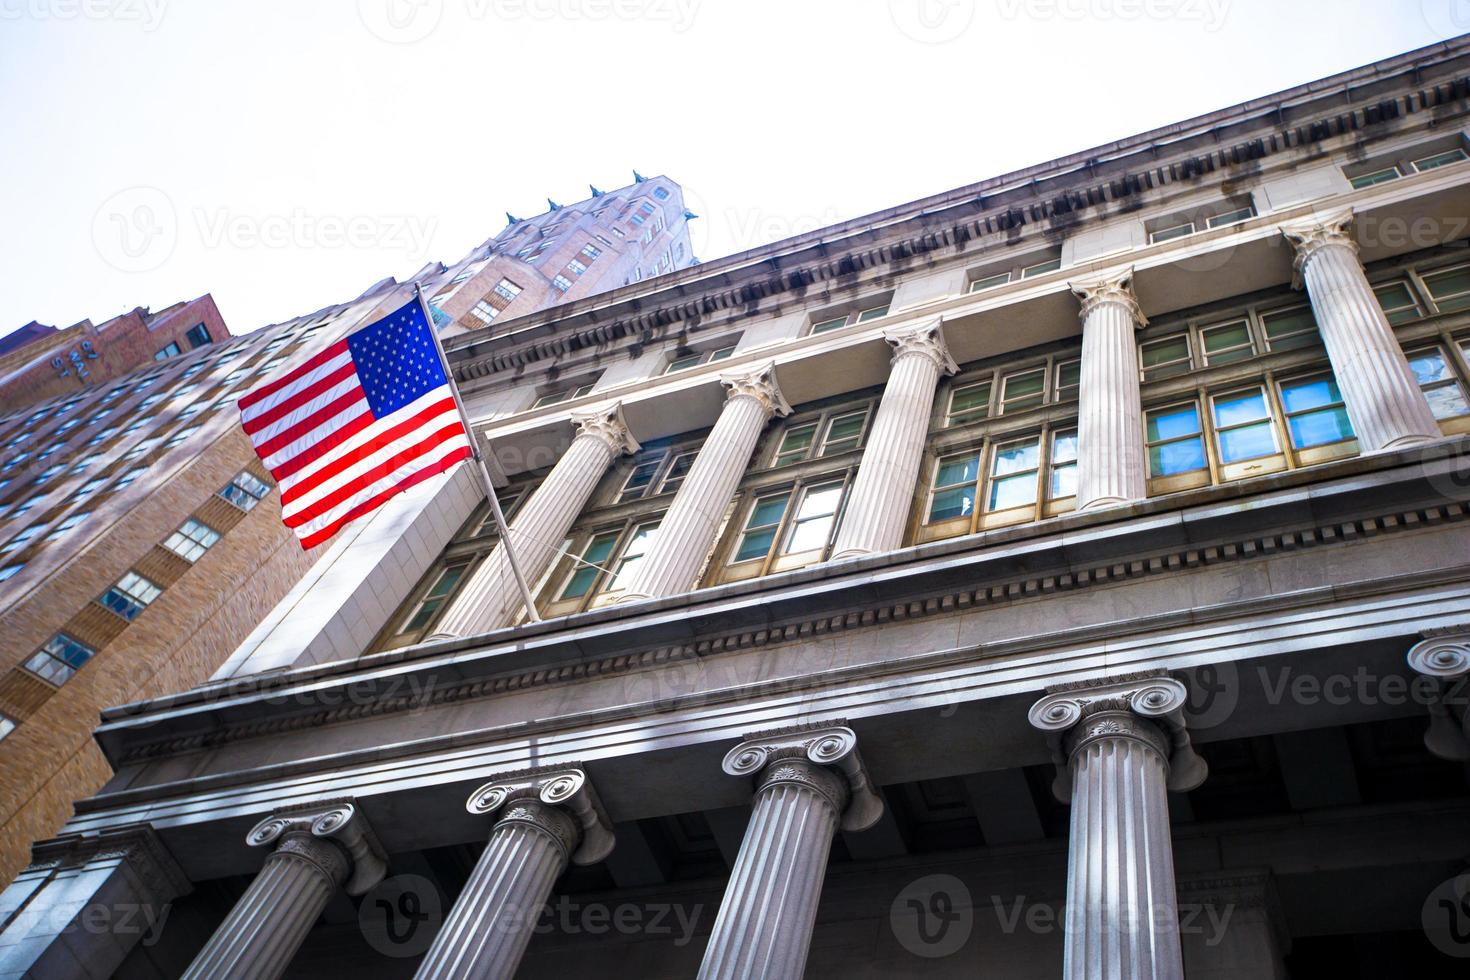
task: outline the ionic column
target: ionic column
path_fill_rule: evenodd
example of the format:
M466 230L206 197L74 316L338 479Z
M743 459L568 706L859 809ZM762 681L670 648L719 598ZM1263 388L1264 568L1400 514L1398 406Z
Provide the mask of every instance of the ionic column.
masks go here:
M1181 714L1187 695L1183 684L1166 676L1069 687L1048 695L1030 709L1031 724L1049 734L1058 774L1052 789L1058 800L1071 803L1064 976L1068 980L1183 980L1167 792L1197 787L1208 773L1204 762L1192 751Z
M855 734L844 726L820 726L755 735L735 747L724 757L723 770L731 775L756 777L754 810L726 889L698 976L702 980L797 980L803 973L830 848L836 829L862 830L879 819L884 806L869 781L857 752Z
M1349 231L1353 215L1350 211L1317 217L1280 227L1295 249L1296 287L1304 284L1354 431L1364 453L1412 445L1441 437L1440 429L1368 281Z
M940 321L919 328L883 334L894 348L890 376L886 384L867 441L832 553L835 560L901 548L904 530L914 496L936 389L941 376L958 371L945 345Z
M710 551L727 508L749 463L760 433L773 414L784 415L791 413L778 385L774 362L748 373L720 377L728 393L726 403L662 521L646 557L638 565L633 582L619 603L682 593L693 588L701 568Z
M496 980L513 977L554 883L570 862L583 865L603 860L615 845L611 825L582 769L553 767L505 774L477 789L466 803L471 814L496 816L489 842L415 975L422 980Z
M1452 692L1470 687L1470 629L1459 627L1450 629L1425 631L1425 639L1411 647L1407 656L1410 667L1426 678L1433 688L1429 703L1430 720L1423 742L1431 753L1442 759L1459 762L1470 760L1470 709L1465 708L1463 695L1451 697Z
M639 448L622 417L621 402L573 417L576 436L542 483L509 523L509 535L527 581L533 585L549 570L569 530L614 459L621 453L636 453ZM464 584L437 625L431 639L471 635L512 625L524 606L505 551L505 542L500 542Z
M261 871L183 975L186 980L268 980L282 975L338 887L353 895L363 894L379 882L387 869L385 857L361 814L351 802L331 801L281 809L255 826L246 837L249 846L275 845Z
M1080 366L1077 478L1077 510L1128 503L1146 497L1145 443L1143 434L1139 365L1135 332L1147 323L1132 289L1132 270L1068 284L1082 302L1083 342Z

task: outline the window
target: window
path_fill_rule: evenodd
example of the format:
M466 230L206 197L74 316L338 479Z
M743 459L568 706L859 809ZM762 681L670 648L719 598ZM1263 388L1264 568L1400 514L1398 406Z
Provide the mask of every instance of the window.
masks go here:
M652 203L645 201L639 205L629 219L634 225L643 225L649 216L655 213L655 207Z
M659 525L657 520L636 526L616 562L611 569L611 578L603 591L610 592L624 591L631 585L636 569L654 543Z
M58 539L85 520L90 516L90 512L79 512L67 516L46 536L45 540L49 541Z
M1360 189L1397 179L1402 175L1396 165L1350 178L1350 182L1353 188Z
M0 713L0 740L2 740L10 734L17 726L17 722L8 716Z
M57 633L46 644L24 663L25 669L58 687L71 678L95 653L93 649L63 633Z
M1254 209L1250 207L1243 207L1212 216L1207 219L1207 226L1212 229L1242 222L1254 217Z
M593 536L580 555L580 561L575 570L571 572L558 596L558 601L580 598L586 595L592 590L601 574L603 565L611 555L621 533L620 531L606 531Z
M1007 284L1012 280L1010 271L1003 272L984 276L971 281L969 288L970 293L979 292Z
M90 446L100 444L113 436L119 430L115 427L109 427L100 431L89 440L86 445Z
M1412 161L1412 166L1416 172L1424 172L1468 159L1464 149L1456 148L1451 150Z
M438 573L430 586L413 608L398 631L399 635L421 631L428 627L453 594L471 563L467 560L448 565Z
M931 496L928 519L931 523L973 514L975 507L980 458L978 453L966 453L941 459L937 467Z
M1310 306L1303 305L1261 313L1260 318L1268 346L1273 351L1278 351L1302 348L1320 343L1320 336Z
M126 487L137 480L137 478L148 470L146 466L139 466L126 470L111 489L115 491Z
M991 396L992 384L990 380L955 386L951 391L946 418L946 425L951 426L961 425L980 420L988 417Z
M1241 319L1227 323L1201 328L1200 334L1206 365L1213 366L1235 362L1255 356L1256 351L1247 320Z
M68 467L65 463L59 463L49 467L36 477L35 483L39 484L45 482Z
M586 243L579 253L588 263L599 257L601 253L601 249L591 243Z
M648 496L677 492L698 454L697 449L662 454L641 460L633 467L619 492L616 502L624 502Z
M201 322L190 328L186 334L186 338L192 348L197 348L210 343L212 339L205 324Z
M1002 379L1000 414L1027 410L1043 405L1046 371L1042 368L1005 375Z
M169 437L163 444L164 448L170 448L178 445L184 442L201 428L197 424L179 430Z
M0 568L0 582L5 581L14 576L24 568L24 563L14 563Z
M227 375L223 380L223 384L232 384L242 379L252 372L250 368L242 368L234 371Z
M1409 364L1430 405L1436 419L1445 419L1470 414L1470 407L1467 403L1465 392L1441 349L1437 347L1416 351L1408 355Z
M802 488L792 524L782 554L797 554L824 549L829 541L843 496L843 485L840 481Z
M566 268L574 275L579 277L587 271L587 266L578 259L574 258L569 260Z
M999 445L993 452L987 501L987 510L992 512L1032 505L1036 502L1037 484L1037 473L1039 466L1039 439L1032 438Z
M1423 275L1423 281L1440 312L1452 312L1470 307L1470 265L1446 269Z
M3 464L3 469L7 471L16 467L29 458L30 454L27 452L22 452L12 457Z
M264 348L264 353L272 353L292 342L293 338L289 335L284 335L274 339L267 344Z
M88 455L77 462L72 469L72 473L82 473L98 462L103 458L103 454L98 453Z
M1058 270L1061 266L1061 258L1057 258L1038 263L1022 268L1021 273L1021 278L1023 279L1039 275Z
M23 530L2 547L0 547L0 553L8 553L19 549L25 546L39 534L42 529L41 525L34 525Z
M1398 281L1375 286L1373 290L1382 308L1389 323L1396 325L1422 316L1417 300L1406 282Z
M1282 403L1286 418L1286 427L1295 448L1302 449L1338 442L1353 438L1354 433L1346 412L1342 397L1334 378L1328 376L1314 379L1285 382L1281 385Z
M174 532L163 542L163 546L191 562L197 561L220 537L219 533L196 519L190 517L179 529Z
M508 302L513 301L522 291L523 288L506 278L501 278L493 288L493 292L500 296Z
M553 287L564 292L570 289L572 285L572 281L562 274L558 274L553 278L552 283Z
M1075 497L1077 490L1077 430L1065 430L1052 432L1050 461L1049 499L1054 500Z
M869 411L865 408L860 410L832 416L828 419L818 456L823 456L850 451L859 446Z
M813 324L809 332L811 334L818 334L841 328L847 324L848 320L848 315L832 318Z
M75 493L78 497L89 495L107 482L107 478L103 477L88 482L76 490Z
M764 558L768 555L777 535L790 496L789 492L758 498L747 519L731 563L737 563Z
M676 492L682 485L697 457L699 451L693 450L675 454L668 471L661 482L658 493L664 494Z
M1207 466L1198 405L1191 403L1152 410L1146 413L1146 435L1150 477L1162 477L1204 470Z
M106 607L129 621L134 619L161 593L162 589L146 578L130 570L100 597L99 602Z
M137 458L150 452L161 440L157 437L153 437L141 441L124 455L123 459L128 460Z
M242 471L233 478L231 482L219 491L219 495L242 510L249 511L270 492L270 486L248 471Z
M156 352L154 356L154 360L159 361L168 359L182 354L182 349L178 342L172 342Z
M783 435L773 463L774 466L781 466L806 459L813 444L818 425L817 421L787 428Z
M1149 238L1151 244L1189 236L1195 233L1195 226L1193 222L1185 222L1151 232Z
M499 313L499 309L493 306L487 300L479 300L470 311L470 314L485 324L491 323Z
M18 503L14 509L11 516L17 516L27 512L33 508L36 504L45 499L46 494L43 493L32 496Z
M1279 452L1264 391L1258 387L1245 391L1214 397L1213 402L1213 413L1216 431L1216 440L1222 462L1228 464L1272 455Z
M1080 357L1058 362L1055 367L1055 399L1060 400L1067 400L1077 397L1080 384Z
M858 312L856 316L856 322L860 323L883 317L887 315L889 308L888 304L869 308Z
M589 382L581 385L569 387L540 396L533 404L531 408L538 408L571 400L582 396L590 392L593 387L593 383Z
M687 354L672 359L665 369L664 374L671 373L727 359L733 355L735 348L734 343L714 349Z
M660 200L665 200L670 196L670 192L666 189L662 187L657 187L653 189L653 193L656 198Z
M814 322L807 332L812 335L828 332L849 325L866 322L886 316L889 310L889 305L886 303Z

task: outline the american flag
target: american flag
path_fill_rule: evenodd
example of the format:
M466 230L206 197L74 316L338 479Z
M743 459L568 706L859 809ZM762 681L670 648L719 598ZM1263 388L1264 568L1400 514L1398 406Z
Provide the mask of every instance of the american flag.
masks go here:
M268 379L239 399L242 423L257 452L280 486L283 522L294 530L304 550L326 541L346 524L375 510L392 497L472 456L470 442L420 301L416 299L396 311L334 343L279 376Z

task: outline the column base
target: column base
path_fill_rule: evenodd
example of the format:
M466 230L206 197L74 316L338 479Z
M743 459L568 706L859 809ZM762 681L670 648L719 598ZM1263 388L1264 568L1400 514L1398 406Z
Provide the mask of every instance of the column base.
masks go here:
M1387 452L1399 449L1423 445L1436 441L1444 437L1442 433L1438 432L1432 435L1424 435L1418 434L1402 436L1391 441L1378 449L1367 451L1362 455Z
M621 605L629 603L648 600L654 597L652 595L636 592L627 592L613 600L611 605Z
M873 549L862 547L849 547L833 554L828 560L830 562L859 558L876 553Z
M1119 496L1108 496L1096 498L1078 506L1075 511L1079 512L1090 511L1104 508L1122 506L1134 503L1140 498L1127 498Z

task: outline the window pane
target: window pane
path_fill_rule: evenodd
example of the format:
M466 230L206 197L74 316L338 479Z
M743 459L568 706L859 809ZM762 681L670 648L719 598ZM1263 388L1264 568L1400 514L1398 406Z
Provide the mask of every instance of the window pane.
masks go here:
M1470 298L1463 294L1470 293L1470 266L1466 266L1426 275L1423 277L1425 284L1441 309L1446 311L1460 309L1470 304Z
M843 327L847 321L847 315L842 316L829 319L813 324L810 334L819 334Z
M1246 322L1240 322L1202 330L1201 334L1208 363L1213 364L1229 363L1250 357L1253 353L1249 331Z
M653 479L662 461L657 459L637 464L628 476L620 495L620 499L625 501L641 497Z
M993 480L991 484L988 509L994 511L1035 504L1036 480L1034 473L1025 474Z
M1077 457L1077 433L1073 432L1055 433L1053 437L1052 464L1075 461Z
M584 596L592 587L602 569L590 566L603 564L611 553L619 535L618 532L605 532L594 537L582 553L581 560L588 564L580 564L570 577L559 598L564 599L578 598Z
M1033 470L1037 468L1039 455L1039 443L1034 441L997 448L992 467L992 476L1003 476L1025 470Z
M659 493L669 493L677 491L690 470L697 456L697 452L686 452L676 456L659 489Z
M1291 414L1329 405L1340 404L1343 399L1333 378L1323 378L1310 381L1283 385L1282 390L1283 403L1286 411Z
M1391 323L1397 324L1418 316L1417 305L1406 283L1395 282L1373 288L1375 295Z
M1293 443L1297 448L1302 448L1345 440L1353 437L1353 431L1344 408L1336 407L1294 416L1288 421Z
M747 532L744 536L735 556L734 561L738 562L766 557L775 538L776 529L772 527L761 531Z
M817 516L834 514L840 501L843 487L839 484L810 490L805 494L797 512L797 520L805 520Z
M822 451L823 455L849 450L857 446L867 414L865 410L834 417L830 420Z
M1196 437L1150 447L1150 470L1153 476L1164 476L1205 469L1206 463L1202 439Z
M1043 393L1045 381L1045 372L1040 370L1007 376L1003 381L1003 410L1018 410L1040 406L1043 401Z
M1276 450L1269 423L1259 423L1225 431L1219 434L1222 456L1226 463L1250 459L1273 454Z
M1150 380L1167 377L1189 371L1189 349L1187 337L1183 334L1144 344L1140 350L1145 377Z
M969 291L973 293L1008 283L1010 280L1010 272L1008 271L979 278L972 282Z
M1441 419L1470 414L1470 408L1462 392L1456 383L1426 390L1425 394L1435 417Z
M929 517L930 522L970 515L973 511L975 499L975 489L973 484L955 489L935 493L931 505Z
M1419 384L1423 385L1438 381L1450 380L1453 376L1442 353L1436 350L1417 352L1409 357L1409 362Z
M1309 307L1304 306L1291 309L1262 314L1261 318L1271 350L1287 350L1311 345L1320 342L1316 324Z
M816 429L815 422L789 429L784 435L777 454L776 465L781 465L805 458L813 442Z
M1057 364L1057 385L1059 389L1076 388L1080 383L1080 359L1076 359Z
M1077 488L1077 468L1075 463L1067 463L1053 468L1050 495L1053 499L1075 496Z
M951 395L949 414L951 423L976 420L985 417L988 413L991 390L990 381L962 386L954 389Z
M936 487L947 487L960 483L973 482L978 474L979 456L975 455L963 457L952 457L941 462L935 481Z
M1197 406L1191 405L1155 411L1148 414L1147 437L1149 442L1157 442L1197 434L1201 431Z
M775 524L779 522L784 512L787 501L787 494L763 499L756 504L747 523L747 528L756 528Z
M1215 399L1215 424L1221 428L1268 417L1264 394L1259 390Z
M857 317L857 322L864 322L885 316L888 312L888 305L868 309L860 312Z

